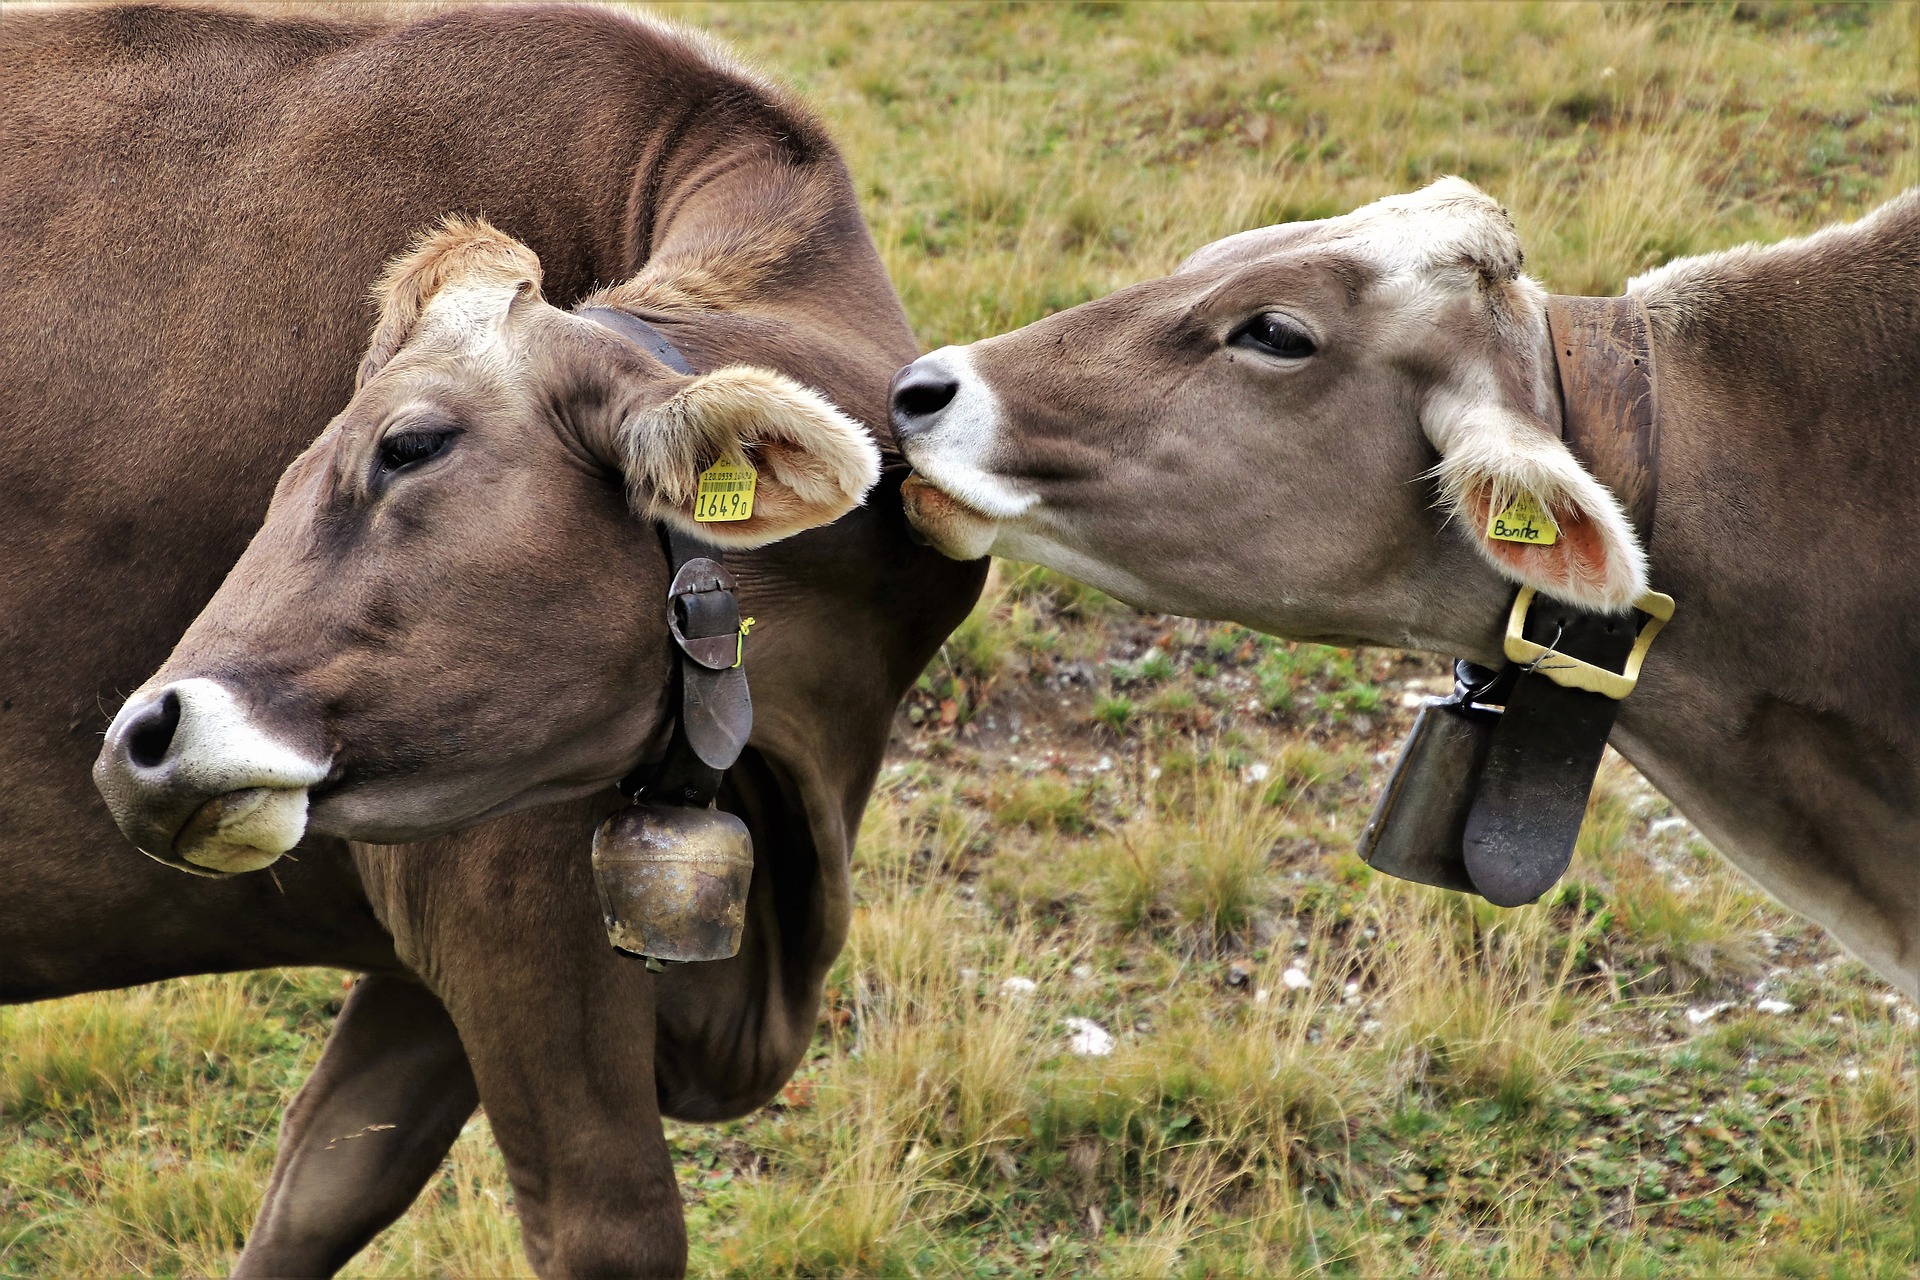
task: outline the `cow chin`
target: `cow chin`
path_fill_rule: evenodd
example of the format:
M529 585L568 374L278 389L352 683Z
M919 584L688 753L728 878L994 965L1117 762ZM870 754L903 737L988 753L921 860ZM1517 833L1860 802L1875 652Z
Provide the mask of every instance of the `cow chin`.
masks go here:
M235 874L263 869L276 861L299 841L306 829L308 790L258 787L225 793L207 801L191 816L174 841L174 853L189 869L220 874Z
M962 561L976 560L988 554L999 532L997 521L960 502L916 473L902 483L901 497L908 520L936 549L949 558Z

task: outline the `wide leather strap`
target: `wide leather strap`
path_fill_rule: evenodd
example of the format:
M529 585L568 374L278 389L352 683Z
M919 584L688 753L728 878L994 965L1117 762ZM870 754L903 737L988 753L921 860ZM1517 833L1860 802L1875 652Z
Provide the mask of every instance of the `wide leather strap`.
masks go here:
M617 332L661 363L681 374L690 375L694 373L692 366L672 343L658 329L632 313L609 307L582 307L574 313Z
M1563 438L1577 459L1616 495L1644 548L1650 549L1657 506L1660 447L1659 401L1647 312L1637 295L1594 298L1551 295L1546 307L1560 390Z
M1618 699L1564 686L1532 670L1520 667L1491 738L1463 835L1464 866L1477 891L1497 905L1512 906L1536 900L1556 883L1571 861L1595 777L1620 706ZM1546 306L1562 405L1563 438L1580 462L1615 494L1645 547L1650 542L1657 497L1657 390L1646 314L1640 300L1630 295L1616 298L1551 297ZM1537 597L1526 619L1525 638L1612 672L1623 667L1639 628L1638 613L1602 614Z
M621 789L637 799L703 808L713 803L726 770L736 762L752 730L752 705L743 662L743 628L733 575L724 566L723 551L681 528L660 521L659 527L670 567L671 580L666 604L668 629L678 649L673 700L678 709L668 747L660 761L639 767L621 783ZM613 307L586 307L575 313L614 331L678 373L692 375L693 367L669 340L644 319Z

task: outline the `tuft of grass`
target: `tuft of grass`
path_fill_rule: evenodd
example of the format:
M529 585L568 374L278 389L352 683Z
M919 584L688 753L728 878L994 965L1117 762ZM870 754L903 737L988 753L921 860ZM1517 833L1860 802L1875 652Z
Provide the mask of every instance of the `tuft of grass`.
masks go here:
M1117 735L1124 733L1134 717L1136 708L1131 699L1120 695L1106 695L1097 699L1094 704L1092 715L1094 722Z
M1326 784L1337 781L1355 771L1358 763L1356 751L1351 748L1336 750L1310 740L1296 738L1284 744L1275 757L1264 797L1268 804L1283 807L1314 798Z
M1014 601L1043 606L1051 615L1070 620L1093 620L1120 612L1122 607L1099 590L1039 565L1008 565L1007 594Z
M1150 928L1164 912L1164 905L1176 885L1175 850L1166 841L1125 833L1099 850L1089 877L1090 890L1098 916L1125 934Z
M1096 789L1092 783L1071 784L1055 777L1037 776L1014 780L992 798L990 807L996 821L1004 825L1015 825L1042 832L1084 833L1093 830L1095 820L1092 806Z
M1167 836L1176 840L1185 870L1172 896L1172 914L1197 937L1211 944L1242 934L1268 897L1268 861L1286 825L1284 817L1259 803L1258 795L1230 774L1211 772L1196 774L1175 802L1167 820Z
M991 887L1020 910L1066 906L1087 913L1123 935L1167 929L1190 945L1211 951L1243 935L1274 895L1269 857L1287 826L1287 817L1263 803L1258 789L1243 784L1233 772L1197 768L1176 778L1163 778L1148 791L1120 801L1138 806L1117 821L1117 829L1070 853L1054 845L1030 861L1003 853L995 861L1020 865L1021 871L998 875Z
M1709 859L1697 846L1676 850L1656 862L1643 854L1638 837L1638 822L1628 781L1632 771L1616 756L1610 755L1595 786L1577 848L1574 874L1598 886L1610 932L1635 963L1635 978L1644 988L1688 992L1735 983L1756 976L1763 964L1753 942L1761 903L1745 885L1725 877L1699 874Z
M1165 650L1155 647L1133 662L1112 664L1111 673L1113 683L1118 687L1125 687L1137 684L1156 684L1166 681L1176 674L1175 664Z

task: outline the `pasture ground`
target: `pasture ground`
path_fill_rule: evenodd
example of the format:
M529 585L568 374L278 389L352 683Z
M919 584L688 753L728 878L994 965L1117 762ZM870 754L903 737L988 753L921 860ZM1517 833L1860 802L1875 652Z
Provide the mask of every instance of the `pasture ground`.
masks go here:
M1546 904L1513 912L1373 876L1350 851L1409 704L1443 675L1436 659L1281 644L1237 629L1142 615L1039 571L1001 565L988 596L910 698L857 852L859 910L811 1059L775 1107L724 1127L672 1126L698 1272L720 1274L1913 1276L1920 1264L1920 1016L1813 930L1764 901L1618 760L1605 770L1572 875ZM844 141L880 244L926 346L984 336L1166 268L1199 242L1253 224L1331 213L1451 171L1479 181L1512 206L1535 274L1562 292L1603 292L1668 257L1812 229L1920 181L1920 31L1914 4L1693 6L687 6L674 12L712 30L815 101ZM307 970L200 979L0 1011L0 1275L201 1274L228 1266L264 1186L278 1111L312 1062L348 977ZM479 1117L417 1206L351 1267L355 1275L522 1274L510 1189Z

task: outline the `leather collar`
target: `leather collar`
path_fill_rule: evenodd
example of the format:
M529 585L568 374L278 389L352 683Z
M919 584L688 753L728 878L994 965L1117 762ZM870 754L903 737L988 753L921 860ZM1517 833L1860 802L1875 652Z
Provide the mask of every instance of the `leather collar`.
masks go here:
M692 366L673 344L655 327L632 313L614 307L580 307L575 314L593 321L618 333L676 372L687 375L694 374Z
M1553 295L1547 300L1546 313L1555 356L1564 441L1587 470L1614 493L1630 518L1644 548L1650 549L1657 505L1660 424L1658 386L1648 318L1643 302L1635 295L1605 298Z

